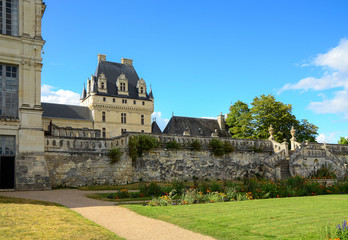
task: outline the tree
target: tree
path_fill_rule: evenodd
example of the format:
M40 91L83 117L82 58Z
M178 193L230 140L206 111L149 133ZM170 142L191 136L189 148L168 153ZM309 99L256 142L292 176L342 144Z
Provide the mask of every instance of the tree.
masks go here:
M255 97L251 104L252 106L251 111L253 119L252 123L254 131L253 138L260 139L267 139L269 136L268 128L269 130L271 123L274 129L274 136L276 141L283 141L284 138L290 139L291 137L290 130L292 126L296 126L298 122L295 117L292 113L292 106L289 104L285 104L279 101L276 101L275 97L271 95L262 95L259 97Z
M226 122L234 138L247 138L266 139L270 136L268 130L271 124L274 130L274 137L276 141L283 141L284 138L289 139L291 138L290 130L293 125L297 132L296 137L298 141L303 141L305 140L314 141L317 134L318 127L305 120L298 121L292 113L292 104L285 104L279 101L277 101L273 95L262 95L259 97L255 97L251 105L251 109L245 102L238 101L230 107L230 112L228 115Z
M252 136L253 130L251 126L251 119L252 121L250 109L247 104L241 101L237 101L235 104L231 105L230 110L230 112L226 120L227 125L231 127L229 129L232 134L233 134L234 138L251 138Z
M344 138L346 137L340 137L340 141L339 139L338 144L348 144L348 137Z

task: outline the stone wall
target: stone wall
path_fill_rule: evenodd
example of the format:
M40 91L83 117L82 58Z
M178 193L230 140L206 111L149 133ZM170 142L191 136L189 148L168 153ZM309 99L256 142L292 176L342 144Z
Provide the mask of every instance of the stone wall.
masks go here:
M164 146L166 142L175 140L183 146L180 150L169 150L162 147L152 150L148 153L134 161L128 156L128 140L131 135L125 135L116 138L108 139L97 139L56 136L46 136L45 141L45 157L52 187L63 186L70 186L75 187L89 185L112 184L125 184L129 182L136 182L140 179L147 181L169 181L176 178L192 180L193 176L201 178L218 179L230 179L248 176L263 175L263 160L273 154L271 141L263 140L245 140L225 138L221 140L230 142L234 148L234 152L225 155L221 157L215 157L209 148L209 142L212 138L200 138L185 136L154 135ZM110 160L107 155L108 149L113 147L117 147L121 149L123 153L120 161L115 164L110 164ZM203 149L199 151L194 151L187 146L194 140L198 140L201 142Z
M263 160L271 154L268 152L262 152L258 153L251 151L244 152L240 151L233 152L220 157L216 157L209 151L205 150L199 151L195 151L187 149L173 150L155 149L135 161L133 169L133 181L139 181L140 178L144 181L169 181L174 179L191 180L195 177L202 179L232 179L255 176L255 174L263 175Z
M169 181L175 179L192 180L193 177L215 179L234 179L259 175L274 179L282 178L281 171L282 164L287 161L290 176L307 176L323 164L331 164L334 168L338 177L342 178L347 175L348 153L348 145L304 144L297 143L296 151L288 151L287 142L279 143L269 140L249 140L225 138L219 138L220 140L230 142L235 151L219 157L214 156L209 146L211 137L196 137L172 135L153 135L161 143L159 148L154 149L133 161L128 155L128 142L133 133L114 138L104 139L83 138L56 136L45 136L45 157L52 187L63 186L70 186L74 187L88 185L111 184L125 184L130 182L147 181ZM107 155L109 148L118 147L123 153L119 162L111 164ZM166 143L175 140L182 146L179 150L165 149ZM190 142L197 140L202 144L202 150L196 151L190 148Z

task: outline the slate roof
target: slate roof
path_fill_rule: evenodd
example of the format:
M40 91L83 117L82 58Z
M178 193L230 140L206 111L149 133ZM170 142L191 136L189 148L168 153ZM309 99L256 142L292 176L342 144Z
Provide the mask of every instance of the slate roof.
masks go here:
M151 132L155 134L162 134L162 132L157 123L154 121L152 124L152 131Z
M46 103L42 102L41 105L44 111L43 113L43 117L50 118L74 119L77 120L93 121L93 118L91 110L87 107L83 106L68 105L62 104Z
M132 65L118 63L106 61L99 61L94 76L96 80L95 83L97 83L99 75L103 72L107 80L107 93L98 92L97 95L104 95L117 97L137 99L146 100L150 100L148 94L146 94L146 97L138 97L138 90L136 86L139 79L138 75ZM117 91L116 80L123 72L128 80L128 89L129 95L119 95Z
M228 133L225 131L221 131L218 123L216 119L212 119L196 118L187 117L173 116L168 123L166 127L162 133L169 134L183 135L183 132L188 128L191 136L205 136L210 137L213 132L215 132L215 129L219 130L218 131L218 135L222 137L227 137Z

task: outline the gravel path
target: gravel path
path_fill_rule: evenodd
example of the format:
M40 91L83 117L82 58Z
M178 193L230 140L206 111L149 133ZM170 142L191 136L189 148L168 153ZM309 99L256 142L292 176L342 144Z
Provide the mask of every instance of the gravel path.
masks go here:
M110 230L119 236L131 240L136 240L140 239L145 240L160 240L164 239L169 240L175 240L177 239L184 240L188 239L193 240L212 240L213 238L189 231L172 224L142 216L122 207L116 206L111 202L104 201L87 198L83 195L90 193L96 193L93 191L83 191L72 189L67 190L39 191L7 192L0 192L0 196L5 196L30 199L53 202L61 204L77 212L86 218ZM107 192L115 192L113 191L104 191Z

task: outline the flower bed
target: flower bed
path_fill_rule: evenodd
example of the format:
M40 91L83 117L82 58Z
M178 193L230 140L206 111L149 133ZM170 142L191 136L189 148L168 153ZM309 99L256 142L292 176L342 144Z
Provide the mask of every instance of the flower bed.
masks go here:
M339 183L334 181L333 179L315 179L317 180L308 179L297 176L288 179L284 181L280 181L276 182L271 180L253 178L245 180L242 184L238 184L231 182L227 182L220 184L213 182L210 183L204 182L183 190L181 193L175 189L173 189L168 193L166 193L159 197L155 197L147 205L154 206L181 205L203 203L210 203L228 201L235 201L259 199L270 198L295 197L300 196L311 196L329 194L335 194L348 193L348 181Z

